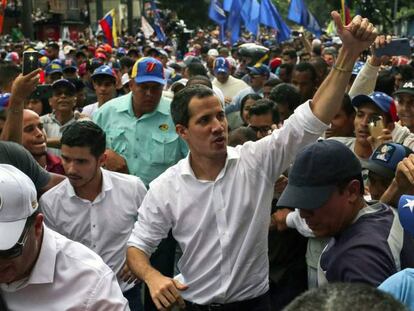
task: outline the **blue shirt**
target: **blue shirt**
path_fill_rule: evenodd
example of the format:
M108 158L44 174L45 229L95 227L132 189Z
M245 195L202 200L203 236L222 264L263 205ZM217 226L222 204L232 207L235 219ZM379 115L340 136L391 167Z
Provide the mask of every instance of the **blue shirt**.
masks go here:
M393 275L384 281L378 288L381 290L390 294L395 298L405 304L410 310L414 310L414 269L405 269Z
M107 148L111 149L125 158L129 169L130 174L140 177L146 186L168 168L186 156L188 152L188 148L186 144L175 132L175 126L170 115L170 101L166 98L162 97L158 106L153 112L145 114L138 118L136 117L132 107L132 92L122 96L111 100L97 110L93 117L94 121L106 132L107 138Z

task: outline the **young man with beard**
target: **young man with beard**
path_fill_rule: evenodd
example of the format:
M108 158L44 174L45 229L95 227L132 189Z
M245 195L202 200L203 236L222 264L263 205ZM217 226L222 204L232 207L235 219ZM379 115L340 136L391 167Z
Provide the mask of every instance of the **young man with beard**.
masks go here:
M335 66L316 93L313 99L297 108L295 112L284 124L282 128L256 142L250 142L236 148L227 147L227 122L223 108L213 91L204 86L194 86L185 88L175 95L171 108L176 131L189 145L190 154L152 182L149 190L140 208L138 219L128 243L128 264L132 271L148 285L153 300L160 311L177 304L189 310L240 310L259 311L270 310L269 301L267 238L270 219L270 208L275 182L292 161L300 148L317 140L339 109L354 64L360 53L372 44L376 36L376 28L366 19L356 16L349 25L343 27L338 12L332 12L343 45ZM151 266L149 258L161 239L167 235L170 228L183 252L179 262L180 275L173 279L165 276Z
M60 184L47 192L41 197L40 204L45 217L45 223L50 228L75 241L82 243L100 255L104 261L117 275L118 281L125 296L128 300L132 310L142 310L140 299L140 286L134 284L135 279L131 274L126 264L126 243L131 232L137 216L137 211L146 193L146 189L139 177L108 171L101 168L105 161L106 136L102 129L91 121L79 121L66 128L62 136L62 156L64 169L68 178Z
M25 109L23 112L23 125L22 144L32 155L42 168L45 168L47 171L63 175L65 174L63 168L61 159L59 157L47 152L46 140L46 135L44 130L43 125L38 114L31 110Z

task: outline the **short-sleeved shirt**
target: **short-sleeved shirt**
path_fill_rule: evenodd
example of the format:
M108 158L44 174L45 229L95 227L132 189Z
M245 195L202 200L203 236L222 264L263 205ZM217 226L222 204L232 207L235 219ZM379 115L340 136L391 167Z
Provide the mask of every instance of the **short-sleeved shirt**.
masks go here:
M170 115L170 100L162 97L155 111L145 114L138 118L135 116L132 105L132 92L109 101L94 114L93 119L106 133L107 137L107 148L111 149L125 158L129 169L130 174L140 177L147 187L151 181L157 177L169 167L173 165L186 156L188 152L188 148L186 144L175 132L175 126Z
M44 129L48 138L60 138L65 128L72 124L72 123L76 122L76 118L74 117L63 125L57 120L55 114L53 113L49 113L51 114L44 115L40 117L41 121L43 124ZM48 148L48 151L51 152L56 155L60 156L61 152L60 153L60 149L52 148Z
M48 183L50 179L50 174L40 166L29 152L23 147L17 143L4 141L0 141L0 163L13 165L27 175L33 182L37 190L38 191L45 187Z

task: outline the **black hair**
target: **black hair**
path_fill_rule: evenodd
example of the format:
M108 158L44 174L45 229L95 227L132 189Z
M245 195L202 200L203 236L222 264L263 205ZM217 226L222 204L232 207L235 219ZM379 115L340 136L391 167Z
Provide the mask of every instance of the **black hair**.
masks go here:
M279 71L283 69L285 69L285 75L289 77L289 81L291 80L292 72L293 74L294 64L288 63L283 63L278 67L279 69Z
M306 62L302 62L298 64L297 64L294 69L295 71L304 72L308 71L311 75L311 82L312 80L315 84L318 80L318 78L317 73L314 66L310 63Z
M120 63L121 69L126 68L128 68L128 70L133 67L135 62L134 61L131 57L127 56L124 56L120 58Z
M360 194L363 195L364 195L364 185L362 173L360 173L360 174L352 176L349 177L337 182L336 185L337 188L340 194L341 192L341 195L346 188L349 183L353 180L358 180L360 184Z
M281 83L283 82L280 79L276 78L272 79L270 79L265 82L264 85L265 86L275 87L276 86Z
M16 64L6 62L0 65L0 91L4 92L4 88L16 78L20 73L20 69Z
M276 105L284 104L288 104L288 109L293 112L301 103L301 96L297 88L296 88L291 84L285 83L281 83L272 89L269 96L269 99L276 103Z
M78 121L68 126L63 132L61 140L61 145L66 145L70 147L89 147L91 154L97 158L102 155L105 151L106 147L106 135L104 131L97 125L91 121Z
M91 78L92 80L92 82L94 82L98 84L103 83L106 81L110 81L111 83L115 85L116 83L116 79L115 77L104 74L100 74Z
M189 104L193 97L202 98L210 97L215 95L212 89L200 84L196 84L186 87L175 94L172 101L171 106L171 114L173 121L175 125L180 124L186 127L188 126L189 118L190 120Z
M212 89L212 83L210 79L206 76L202 75L196 75L189 78L186 84L186 87L189 86L197 84L201 84L206 86Z
M375 89L373 90L385 93L390 96L393 94L395 86L395 77L393 73L392 75L392 71L384 70L379 72L376 82Z
M256 101L256 103L250 108L249 112L249 116L258 115L264 115L270 113L272 114L272 122L275 124L279 123L280 119L278 111L275 106L274 102L268 99L260 99Z
M207 70L202 63L198 62L192 62L187 66L189 78L190 77L200 75L207 76Z
M251 99L256 101L262 98L261 96L255 93L250 93L246 95L242 98L240 108L240 116L243 120L243 113L244 107L247 101L247 100Z
M256 141L257 139L257 133L251 128L246 126L242 126L233 130L229 133L228 145L234 147L238 145L241 145L248 141Z
M283 51L282 54L282 55L286 55L291 59L295 59L297 58L297 54L296 50L292 49L287 49Z
M345 112L347 116L351 116L356 114L356 112L354 106L352 105L350 96L347 94L345 94L342 102L341 109Z
M414 68L410 65L402 65L397 67L397 71L402 77L402 81L403 83L407 81L412 80L414 77Z

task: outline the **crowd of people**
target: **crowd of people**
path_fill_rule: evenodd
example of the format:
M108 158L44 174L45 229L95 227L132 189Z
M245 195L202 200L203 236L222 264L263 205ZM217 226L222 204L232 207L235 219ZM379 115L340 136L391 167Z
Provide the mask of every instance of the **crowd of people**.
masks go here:
M215 39L217 32L207 34L201 29L187 42L185 54L174 44L125 38L118 49L105 44L100 36L91 40L4 44L0 69L0 310L168 310L175 308L190 310L341 310L358 305L365 310L414 310L414 243L412 214L414 207L414 186L414 64L413 56L377 56L376 51L390 42L390 36L379 34L367 18L357 16L345 26L337 12L332 12L339 36L320 40L303 35L282 44L248 42L233 46ZM38 57L39 68L23 75L24 59L29 53Z

